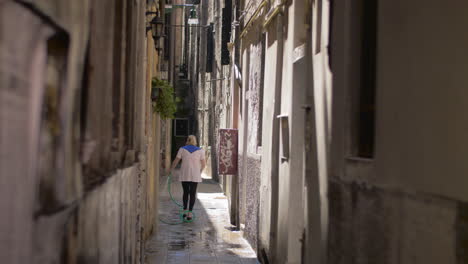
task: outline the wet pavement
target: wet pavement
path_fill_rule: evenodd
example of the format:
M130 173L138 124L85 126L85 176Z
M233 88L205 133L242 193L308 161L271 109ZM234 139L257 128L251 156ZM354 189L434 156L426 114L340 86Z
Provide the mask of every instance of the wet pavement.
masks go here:
M146 264L165 263L190 264L201 263L226 263L249 264L259 263L254 252L246 240L242 238L242 233L238 231L231 231L232 227L229 221L228 206L227 198L223 194L218 184L204 178L204 182L198 185L197 194L197 200L193 211L197 218L193 222L174 225L158 222L158 230L157 235L151 238L146 245ZM161 179L160 216L165 222L174 223L180 222L179 209L170 199L167 190L166 178ZM180 203L182 192L181 184L175 179L175 183L171 185L174 198Z

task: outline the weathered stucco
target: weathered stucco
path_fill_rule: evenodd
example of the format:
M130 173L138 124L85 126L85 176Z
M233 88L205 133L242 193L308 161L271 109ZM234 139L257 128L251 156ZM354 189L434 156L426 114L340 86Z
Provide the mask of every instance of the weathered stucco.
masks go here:
M159 140L154 128L157 123L150 107L148 80L156 74L157 58L152 51L150 57L146 57L145 12L147 7L145 1L67 1L39 0L35 1L0 1L0 178L0 208L4 213L0 219L0 259L6 263L140 263L145 239L154 229L158 180L155 176L159 165L153 154Z

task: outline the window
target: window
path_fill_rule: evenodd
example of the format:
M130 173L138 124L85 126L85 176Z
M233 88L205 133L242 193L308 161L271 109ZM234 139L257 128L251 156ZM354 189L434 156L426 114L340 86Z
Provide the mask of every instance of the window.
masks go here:
M40 211L43 213L49 213L58 210L68 195L66 186L60 183L67 182L59 178L65 174L63 164L70 159L72 154L65 151L65 145L66 139L63 135L64 131L64 125L60 115L63 108L63 96L65 87L67 70L67 58L69 43L69 36L64 32L58 32L47 40L47 63L45 69L45 85L44 89L42 110L40 138L40 153L38 169L40 177L39 190Z
M112 92L112 137L113 139L111 147L113 152L121 152L123 144L123 114L121 114L120 110L123 104L123 91L125 74L123 74L124 70L124 46L122 42L124 35L124 23L122 19L124 13L123 0L119 0L115 2L115 16L114 20L115 28L114 36L113 63L113 77ZM121 159L121 157L115 157L116 160L113 160L113 163Z
M170 56L171 46L171 27L169 26L165 26L164 29L164 36L165 34L164 41L164 46L165 48L163 49L164 55L164 60L169 60ZM166 13L164 16L165 21L164 24L165 25L171 25L171 15L170 13Z
M125 99L123 107L124 107L124 145L127 150L133 149L134 145L134 108L135 110L134 101L134 77L131 71L126 71L124 93L124 97ZM129 21L132 21L133 16L132 15L133 9L132 5L127 6L126 21L127 21L126 25L125 34L126 38L125 49L125 63L133 63L133 51L135 44L133 38L132 40L133 24Z
M228 47L228 43L230 42L231 34L232 9L232 4L231 0L225 0L225 8L222 9L222 34L221 55L221 64L224 65L229 65L230 63L230 55Z
M286 114L281 114L283 115L278 115L277 117L280 121L280 144L281 162L284 162L289 160L289 124L288 115Z
M357 142L357 156L371 159L374 155L375 127L375 107L376 63L377 29L377 0L361 0L360 4L362 14L360 24L361 35L360 42L360 49L361 54L360 59L360 82L359 93L356 98L358 102L357 111L358 115Z
M323 7L322 0L318 0L314 1L315 6L316 5L314 9L316 10L316 14L315 14L317 23L316 21L315 36L316 34L315 43L315 54L317 54L321 52L322 40L322 9Z
M206 53L207 51L206 62L206 67L205 72L210 73L213 71L214 51L214 35L213 33L214 25L212 22L209 27L207 29L207 48Z
M182 118L177 118L175 119L174 120L174 136L179 137L187 137L189 134L189 128L188 119Z

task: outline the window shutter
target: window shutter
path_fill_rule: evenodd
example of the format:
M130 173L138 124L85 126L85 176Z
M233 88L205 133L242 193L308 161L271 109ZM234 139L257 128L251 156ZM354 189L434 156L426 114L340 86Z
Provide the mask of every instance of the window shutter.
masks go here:
M206 66L206 70L204 71L211 73L213 68L214 50L214 44L213 27L213 23L211 23L207 30L207 47Z
M225 8L222 9L222 30L221 57L221 64L224 65L229 65L230 63L230 55L229 51L228 46L227 46L230 41L231 33L232 11L232 5L231 0L225 0Z

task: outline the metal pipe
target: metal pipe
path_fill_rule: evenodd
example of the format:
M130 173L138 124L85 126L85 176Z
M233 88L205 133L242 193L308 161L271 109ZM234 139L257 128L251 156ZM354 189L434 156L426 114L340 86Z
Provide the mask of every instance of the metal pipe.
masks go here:
M265 23L263 25L264 28L268 26L273 20L281 11L281 8L286 4L287 0L282 0L280 4L277 6L275 8L271 14L267 14L267 18L265 19Z
M195 7L198 5L192 4L166 4L165 7L169 9L173 7L181 8L184 7Z
M215 79L211 79L206 81L207 82L209 82L221 80L225 80L227 78L219 78Z
M206 28L210 26L205 25L163 25L166 27L195 27Z
M271 14L267 17L265 23L264 21L263 27L266 28L273 20L281 11L281 9L283 5L281 4L277 6Z
M250 18L240 35L240 39L242 39L246 34L251 25L256 18L260 12L260 10L264 7L265 7L268 2L268 0L264 0L257 8L254 13Z

